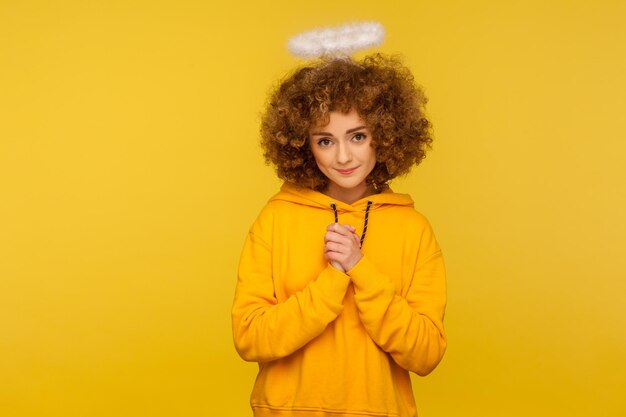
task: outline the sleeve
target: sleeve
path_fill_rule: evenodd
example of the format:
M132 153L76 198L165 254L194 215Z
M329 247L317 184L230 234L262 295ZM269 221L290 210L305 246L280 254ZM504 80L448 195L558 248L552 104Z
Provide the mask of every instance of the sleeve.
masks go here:
M341 312L343 308L342 303L350 281L346 275L329 265L300 291L280 303L276 298L272 273L272 250L269 244L251 231L245 242L240 262L238 279L232 311L232 320L234 343L239 354L245 361L266 362L288 356L322 333L329 323L333 321Z
M447 341L444 331L443 322L446 300L445 270L441 251L432 236L429 247L435 251L418 258L411 281L406 289L397 294L395 285L389 277L377 270L370 260L364 257L347 273L351 278L355 288L355 300L361 321L374 342L385 351L403 368L423 376L428 374L438 365L446 349Z

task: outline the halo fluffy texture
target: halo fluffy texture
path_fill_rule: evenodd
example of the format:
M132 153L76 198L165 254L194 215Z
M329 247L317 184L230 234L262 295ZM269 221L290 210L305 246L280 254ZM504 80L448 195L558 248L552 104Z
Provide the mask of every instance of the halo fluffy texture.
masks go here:
M288 48L292 54L302 57L317 57L325 55L339 55L343 54L348 55L352 52L357 50L379 45L382 41L384 37L384 31L382 25L376 22L364 22L362 23L346 24L338 27L318 29L302 33L290 38L288 44Z

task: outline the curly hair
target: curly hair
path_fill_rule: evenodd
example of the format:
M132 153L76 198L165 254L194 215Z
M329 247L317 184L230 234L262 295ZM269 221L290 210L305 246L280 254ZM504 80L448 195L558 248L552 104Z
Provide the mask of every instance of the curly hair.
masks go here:
M421 88L415 84L413 76L408 68L403 65L398 58L375 54L358 61L347 58L324 58L312 64L300 68L281 82L271 94L261 124L261 142L266 162L275 165L278 177L301 186L322 191L328 184L328 180L318 168L309 145L309 129L315 125L328 123L331 111L348 112L355 109L372 134L371 146L376 150L376 165L365 181L378 189L384 188L391 179L409 172L412 166L419 164L432 144L431 124L424 115L424 106L427 100Z

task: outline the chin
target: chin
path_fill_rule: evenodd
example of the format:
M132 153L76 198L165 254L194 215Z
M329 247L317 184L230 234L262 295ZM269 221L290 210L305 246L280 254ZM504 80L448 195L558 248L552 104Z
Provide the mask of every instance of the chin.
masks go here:
M344 179L342 180L336 181L332 181L337 186L343 189L349 190L357 188L363 185L366 182L362 179L356 179L351 181L347 181Z

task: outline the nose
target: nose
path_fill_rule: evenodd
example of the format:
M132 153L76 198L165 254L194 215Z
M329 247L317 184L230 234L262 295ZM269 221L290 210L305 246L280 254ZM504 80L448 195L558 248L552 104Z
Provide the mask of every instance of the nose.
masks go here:
M352 161L352 153L349 144L341 142L337 148L337 156L336 156L338 164L344 165Z

